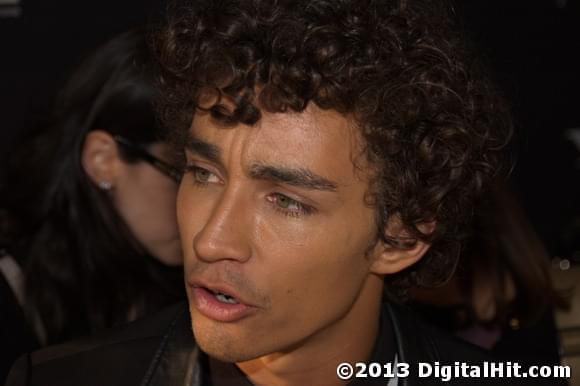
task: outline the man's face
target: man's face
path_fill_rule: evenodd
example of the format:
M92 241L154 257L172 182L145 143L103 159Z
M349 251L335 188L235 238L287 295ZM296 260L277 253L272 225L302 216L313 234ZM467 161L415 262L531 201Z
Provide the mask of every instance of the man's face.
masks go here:
M370 276L370 259L364 254L374 245L375 227L373 209L365 205L364 196L369 184L360 171L355 169L353 160L360 152L360 142L350 120L334 111L325 111L311 105L304 113L263 113L260 121L254 126L241 125L225 128L206 113L196 113L192 123L191 138L186 147L188 171L181 184L178 196L178 219L185 257L185 275L194 335L199 346L211 356L227 361L238 362L293 349L346 332L343 323L368 294L363 289Z

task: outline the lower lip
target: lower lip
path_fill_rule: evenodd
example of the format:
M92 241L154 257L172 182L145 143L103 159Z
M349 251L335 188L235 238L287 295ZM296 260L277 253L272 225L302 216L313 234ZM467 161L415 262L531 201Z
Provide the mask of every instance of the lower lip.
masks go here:
M235 304L224 303L219 301L212 292L204 288L198 287L191 287L192 291L192 299L197 310L205 316L211 319L221 322L235 322L251 314L254 308L241 303Z

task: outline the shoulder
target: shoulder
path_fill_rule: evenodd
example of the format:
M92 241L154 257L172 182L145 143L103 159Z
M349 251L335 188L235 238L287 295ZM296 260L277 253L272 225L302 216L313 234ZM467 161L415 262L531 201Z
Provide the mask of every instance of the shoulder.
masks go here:
M400 361L407 363L413 370L416 384L427 385L447 384L452 385L484 385L488 386L509 384L514 385L551 385L562 384L557 380L553 379L530 378L520 379L508 376L508 367L513 368L513 363L500 361L489 351L464 341L421 321L419 317L403 306L388 304L386 309L390 316L397 344L397 349ZM486 372L491 375L491 366L504 368L503 376L485 376ZM430 375L419 379L419 366ZM442 381L443 371L452 376L446 383ZM472 375L472 377L464 377L463 374ZM519 372L528 370L523 368Z
M398 345L398 349L409 359L418 359L442 361L455 361L459 360L478 361L488 360L492 359L491 353L469 343L463 341L446 332L440 330L433 326L422 321L420 317L407 307L393 304L389 304L385 306L389 315Z
M0 269L0 343L0 383L3 384L11 365L18 357L24 353L35 349L39 347L37 340L25 317L24 312L6 276L4 270ZM0 258L0 262L5 261L4 258Z
M0 295L3 302L8 300L19 304L23 304L22 281L23 274L21 268L13 257L4 253L4 251L0 249L0 280L2 284Z
M145 374L156 352L168 330L188 309L181 303L150 317L145 318L93 337L43 349L20 358L13 367L8 379L7 386L27 385L62 386L83 385L90 386L94 385L125 386L139 383Z
M3 311L7 309L9 313L3 313L3 315L11 316L15 315L14 311L19 311L16 313L20 316L22 310L18 296L17 289L14 285L18 276L12 273L15 269L15 265L12 258L8 256L0 256L0 305Z

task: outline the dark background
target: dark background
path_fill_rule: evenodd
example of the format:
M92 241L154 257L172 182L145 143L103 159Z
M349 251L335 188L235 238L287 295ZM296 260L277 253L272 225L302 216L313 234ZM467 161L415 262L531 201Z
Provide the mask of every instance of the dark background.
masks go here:
M563 135L568 128L580 128L580 7L578 1L552 0L456 0L457 13L482 54L489 63L495 78L511 101L519 130L519 157L512 181L518 195L532 222L553 255L580 258L580 223L578 150ZM55 94L67 75L84 56L98 45L124 30L158 18L166 3L159 0L21 0L19 17L0 17L0 173L13 144L44 117Z
M20 17L0 17L0 130L2 161L13 141L46 114L54 95L65 81L67 74L79 64L83 57L95 48L117 34L150 20L155 20L162 9L162 1L156 0L20 0Z

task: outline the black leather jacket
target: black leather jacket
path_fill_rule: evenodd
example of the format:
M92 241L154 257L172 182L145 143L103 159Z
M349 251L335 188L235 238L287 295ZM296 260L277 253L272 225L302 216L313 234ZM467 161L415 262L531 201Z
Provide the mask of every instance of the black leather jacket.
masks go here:
M195 386L205 384L198 358L200 354L195 345L191 330L188 310L186 304L179 304L168 309L158 315L135 322L108 334L82 341L74 342L46 349L24 356L17 361L10 374L6 386L139 386ZM408 363L410 367L409 376L398 379L398 386L463 385L555 385L563 382L552 379L534 379L496 378L478 379L456 378L446 382L436 377L419 378L415 366L420 363L431 363L452 364L456 361L479 365L486 361L493 361L485 351L446 335L420 322L404 308L386 304L383 311L393 331L399 363ZM384 378L357 379L352 385L387 385L388 380ZM393 358L384 358L388 363Z

